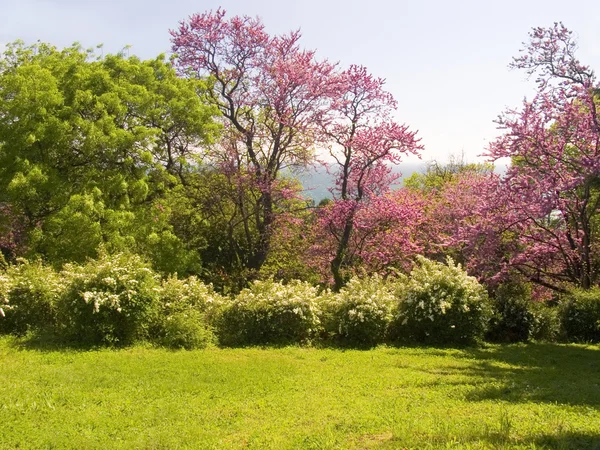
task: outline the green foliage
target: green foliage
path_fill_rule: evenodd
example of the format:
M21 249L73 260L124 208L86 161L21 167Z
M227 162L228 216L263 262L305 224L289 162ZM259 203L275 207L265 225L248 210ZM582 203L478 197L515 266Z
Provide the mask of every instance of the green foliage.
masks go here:
M113 252L132 251L146 256L160 272L171 273L199 270L198 249L189 248L170 223L171 208L157 215L161 199L198 167L194 150L213 141L220 128L213 119L218 110L206 103L207 82L180 78L163 56L147 61L121 54L99 57L77 46L60 50L43 42L28 47L19 41L8 45L0 62L0 204L10 205L12 213L23 222L29 258L40 256L57 267L67 262L83 263L88 257L95 258L100 243Z
M272 278L286 282L296 279L309 282L315 285L319 283L321 277L315 267L310 267L306 261L311 241L307 235L314 226L312 222L315 218L314 212L306 208L306 203L297 201L297 212L282 214L278 217L273 229L269 254L267 259L260 270L260 278L265 279Z
M492 164L488 163L467 163L464 159L464 154L460 155L450 155L449 161L445 164L435 161L428 162L425 173L414 172L411 176L404 179L403 185L410 189L425 191L438 191L443 188L445 184L452 182L457 179L459 175L468 173L475 174L484 174L492 172L494 168Z
M563 299L561 306L562 326L566 338L571 341L586 342L600 342L600 288L596 287L588 290L574 290Z
M166 347L176 349L183 349L190 350L204 348L215 342L215 337L211 328L207 326L205 316L197 310L190 310L185 312L177 312L165 317L161 324L160 334L153 340Z
M336 294L329 292L324 293L319 302L322 313L322 321L326 337L340 344L363 347L373 346L383 342L386 334L387 328L392 318L392 312L397 302L395 295L396 285L384 280L377 274L370 277L353 278Z
M233 345L292 344L305 342L313 338L317 333L320 326L317 302L317 289L306 282L293 281L286 285L272 281L256 281L224 306L217 322L217 332L220 344L225 345Z
M193 309L214 316L215 312L224 303L225 299L214 291L211 285L207 285L200 281L197 277L193 276L183 279L178 278L175 276L171 276L162 281L159 292L161 303L161 315L170 315L175 313L184 312Z
M130 237L132 242L128 244L126 238L117 243L115 238L111 242L111 251L126 251L133 248L151 262L154 269L164 275L177 274L184 276L190 274L202 272L202 265L199 250L196 244L201 237L188 240L187 234L179 234L174 222L180 213L177 209L179 205L172 202L173 197L169 194L155 200L135 210L126 228L122 228L122 233Z
M560 317L558 309L543 302L532 299L531 284L521 282L507 282L502 284L497 288L491 301L493 312L485 339L496 342L526 342L532 340L550 342L556 341L560 334Z
M64 287L59 275L51 268L43 265L40 261L30 262L21 259L18 265L9 267L4 273L0 273L0 332L22 335L31 332L47 331L52 330L56 323L56 313L57 303L63 291Z
M214 342L215 338L210 324L214 321L215 314L223 303L224 299L213 291L212 286L206 285L193 276L186 279L179 279L175 276L171 276L162 282L159 292L160 300L158 314L151 327L150 334L151 340L165 346L172 348L183 348L187 349L202 348Z
M68 338L79 343L92 344L127 345L147 338L149 329L159 313L158 297L159 287L158 277L139 256L128 254L109 255L102 252L98 260L90 260L83 266L67 265L62 274L68 284L59 304L59 321L63 334Z
M423 257L418 257L417 264L410 275L392 325L391 336L394 340L407 340L426 343L445 344L464 344L475 343L483 338L491 312L486 290L473 277L469 276L461 267L448 258L447 265L429 260Z
M561 332L561 317L559 313L559 308L554 306L550 306L542 302L533 302L530 306L530 310L533 316L533 323L531 331L531 338L536 341L549 342L554 342L559 339Z
M490 340L497 342L525 342L531 339L534 330L535 322L535 318L532 308L531 288L529 284L512 282L500 285L496 290L492 301L493 315L490 321L487 337Z
M194 271L205 281L214 285L220 293L237 293L246 286L248 278L256 274L247 270L248 258L257 235L255 224L244 214L244 205L251 200L256 193L251 186L246 186L238 192L232 180L215 168L203 167L188 176L185 186L179 186L168 193L166 206L171 209L171 223L175 234L191 249L196 250L202 262L202 270Z
M6 270L8 266L8 265L5 258L3 253L1 251L0 253L0 271Z

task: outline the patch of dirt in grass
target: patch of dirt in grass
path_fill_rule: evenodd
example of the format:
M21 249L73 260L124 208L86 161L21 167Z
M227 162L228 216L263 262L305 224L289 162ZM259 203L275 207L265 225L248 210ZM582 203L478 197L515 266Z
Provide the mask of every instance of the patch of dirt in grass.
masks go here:
M352 448L357 450L377 448L378 447L385 444L391 440L392 440L393 436L392 432L384 432L386 433L374 434L366 434L361 436L357 438L357 442L355 444Z

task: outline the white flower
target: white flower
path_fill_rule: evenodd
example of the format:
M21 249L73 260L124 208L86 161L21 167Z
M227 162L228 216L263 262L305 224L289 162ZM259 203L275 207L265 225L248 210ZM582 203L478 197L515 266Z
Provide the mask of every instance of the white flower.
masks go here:
M82 296L83 298L86 303L90 303L88 302L94 297L94 293L92 292L87 291L82 294Z

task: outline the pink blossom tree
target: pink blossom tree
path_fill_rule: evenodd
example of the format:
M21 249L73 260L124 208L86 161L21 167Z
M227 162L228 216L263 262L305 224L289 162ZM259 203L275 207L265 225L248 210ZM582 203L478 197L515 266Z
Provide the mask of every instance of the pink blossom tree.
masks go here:
M425 240L422 231L427 219L425 212L428 199L419 192L402 188L372 197L355 209L350 237L345 255L344 276L375 272L385 275L393 268L406 272L410 270L415 256L423 253ZM345 228L347 215L339 213L340 202L333 201L317 209L317 215L308 238L311 243L305 254L307 265L315 270L324 282L334 281L332 277L331 262L337 255L339 244L339 232Z
M511 224L505 220L512 211L506 201L499 201L500 177L489 170L487 172L475 168L457 173L433 190L428 191L428 200L424 213L426 218L422 227L425 240L424 244L426 257L442 260L449 254L454 260L463 264L470 274L478 277L481 282L494 283L506 275L505 256L512 249L513 241L507 232Z
M251 177L257 195L251 204L238 205L239 210L249 212L241 218L245 229L256 228L257 236L251 247L248 264L251 269L260 269L268 255L277 206L273 189L282 170L305 165L312 160L312 148L317 124L323 115L330 96L330 81L335 65L316 59L315 52L301 49L299 45L300 35L298 31L279 36L269 36L260 20L245 16L226 19L224 9L219 11L193 15L181 23L178 29L171 32L176 65L181 75L199 77L209 76L213 83L211 95L229 129L228 135L233 141L217 148L218 159L227 162L224 166ZM248 201L248 196L240 194L239 198Z
M538 93L531 101L525 101L520 110L509 110L498 119L498 125L506 132L490 146L489 155L492 160L511 157L512 163L503 179L503 187L494 202L507 205L504 216L497 218L515 239L514 249L506 258L506 264L533 281L556 290L563 290L566 283L588 289L600 281L599 227L600 185L600 132L598 106L598 85L593 71L575 58L576 43L571 32L560 23L550 28L535 28L530 34L530 40L521 56L513 60L512 67L537 75Z
M357 229L363 228L378 229L373 220L378 214L388 220L393 207L387 200L385 195L399 175L392 172L391 165L399 163L402 157L408 153L417 154L421 149L415 132L409 130L408 126L396 123L390 116L396 108L396 102L391 94L383 89L385 81L368 73L365 67L353 65L337 77L335 95L332 100L328 114L322 117L322 138L332 161L330 168L335 174L335 187L331 190L335 200L332 205L324 210L325 216L320 220L336 241L336 251L330 262L335 288L340 289L347 280L343 270L352 264L352 256L358 250L351 248L353 236Z

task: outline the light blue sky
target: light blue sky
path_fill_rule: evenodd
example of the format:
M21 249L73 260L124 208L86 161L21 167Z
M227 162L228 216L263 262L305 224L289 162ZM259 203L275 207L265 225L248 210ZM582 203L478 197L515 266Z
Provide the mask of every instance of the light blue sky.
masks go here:
M568 7L566 0L517 0L491 1L484 0L428 1L356 0L336 1L320 0L286 1L250 0L244 1L136 0L0 0L0 45L20 38L29 43L40 40L62 47L78 41L88 48L103 43L105 52L116 52L130 44L132 52L143 58L151 58L170 49L168 29L177 27L178 22L193 13L223 7L231 14L259 15L270 33L279 33L301 28L305 48L317 49L320 56L347 65L352 63L366 65L373 74L387 79L387 87L400 103L396 119L418 130L426 149L422 159L445 160L448 154L463 152L472 161L498 133L493 121L507 106L517 106L524 96L532 96L534 82L526 80L524 74L507 68L512 56L516 55L532 26L549 26L556 21L561 21L578 35L580 46L579 59L600 72L600 0L581 0Z

